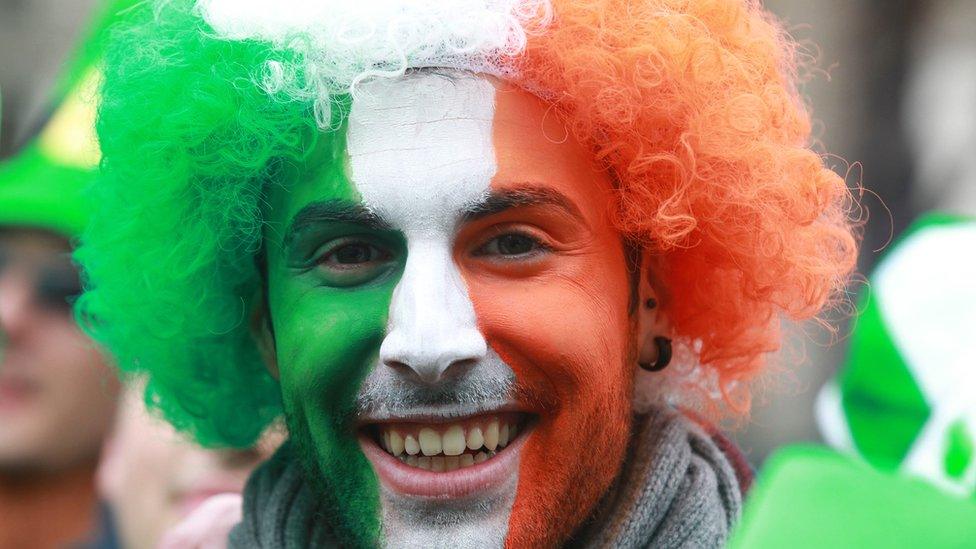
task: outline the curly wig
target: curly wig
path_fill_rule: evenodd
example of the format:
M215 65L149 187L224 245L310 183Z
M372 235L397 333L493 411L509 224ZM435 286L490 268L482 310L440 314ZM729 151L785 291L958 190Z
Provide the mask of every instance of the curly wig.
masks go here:
M445 66L497 75L544 98L614 176L618 186L613 218L624 237L652 254L676 336L695 357L697 375L717 383L722 399L745 414L750 379L763 369L765 354L778 348L780 317L802 319L816 315L842 286L855 264L856 245L849 219L850 194L844 182L810 148L810 118L795 88L797 64L794 44L755 0L504 0L501 17L484 32L505 32L504 40L474 38L468 24L461 42L451 30L403 32L380 58L365 55L362 44L339 44L309 25L288 35L268 24L223 28L219 0L171 0L139 4L117 28L106 61L98 128L103 156L102 174L92 193L99 207L76 255L86 271L88 290L78 302L78 316L93 336L113 350L123 371L148 371L147 399L173 423L206 444L246 445L282 411L278 389L263 365L248 329L248 319L262 292L256 258L262 246L262 195L282 162L300 161L315 141L340 124L348 98L361 78L394 76L414 67ZM419 13L410 20L443 22L442 15Z

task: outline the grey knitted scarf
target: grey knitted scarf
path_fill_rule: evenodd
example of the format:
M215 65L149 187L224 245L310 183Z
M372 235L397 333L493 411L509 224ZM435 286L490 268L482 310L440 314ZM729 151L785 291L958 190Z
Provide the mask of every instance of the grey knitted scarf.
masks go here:
M740 512L741 490L733 462L716 441L697 425L673 411L657 411L636 417L631 443L623 470L594 513L569 544L573 547L654 548L721 548ZM230 532L229 549L302 549L310 547L337 547L324 521L317 519L325 515L286 444L274 457L254 472L245 489L242 521Z

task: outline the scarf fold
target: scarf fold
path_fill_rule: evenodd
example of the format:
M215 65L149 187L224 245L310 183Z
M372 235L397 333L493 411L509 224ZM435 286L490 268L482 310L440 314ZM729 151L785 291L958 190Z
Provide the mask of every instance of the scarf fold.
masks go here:
M667 549L722 547L740 513L741 501L740 481L733 463L720 445L701 427L675 411L658 410L635 417L634 431L622 471L591 517L569 543L572 547L656 548ZM291 549L339 546L330 535L322 506L304 480L302 469L293 456L290 444L285 444L272 458L253 473L245 489L242 521L230 532L228 548L233 549Z
M286 441L273 457L259 466L249 478L244 490L242 520L231 530L228 540L228 549L298 549L339 547L330 534L325 520L321 502L315 497L311 485L304 480L304 473L294 457L291 444Z
M643 548L703 548L722 547L739 516L741 504L740 480L737 476L733 463L716 441L703 428L676 412L667 410L659 410L635 417L634 433L621 473L588 522L569 545L590 548L604 547Z

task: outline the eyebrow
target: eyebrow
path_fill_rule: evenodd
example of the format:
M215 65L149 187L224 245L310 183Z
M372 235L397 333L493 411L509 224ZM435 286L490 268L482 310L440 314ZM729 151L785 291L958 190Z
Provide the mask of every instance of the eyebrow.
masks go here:
M548 205L557 206L575 217L582 218L582 214L578 207L564 195L553 189L529 186L525 186L491 193L482 200L466 208L462 214L462 222L469 222L493 215L514 208Z
M335 199L333 200L313 202L305 206L293 217L287 230L283 242L287 247L302 232L313 226L330 223L346 223L359 225L366 229L381 231L391 230L391 226L377 215L362 204L346 200Z

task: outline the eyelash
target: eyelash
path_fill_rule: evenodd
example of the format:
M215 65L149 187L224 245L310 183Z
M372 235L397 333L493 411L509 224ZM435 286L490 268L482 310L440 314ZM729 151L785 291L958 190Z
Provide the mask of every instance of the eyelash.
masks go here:
M354 237L347 237L333 242L324 253L315 254L310 261L310 266L319 266L328 263L331 259L335 258L336 254L347 247L357 245L369 248L371 252L377 252L378 257L372 257L368 260L361 263L349 263L347 268L342 266L346 264L336 262L334 268L352 270L365 264L379 262L387 260L391 258L392 254L382 246L373 243L366 239Z
M548 245L543 239L536 236L529 231L514 229L508 229L500 228L494 235L479 246L474 250L473 255L483 257L489 255L502 258L502 260L509 260L513 261L529 257L533 257L540 254L553 251L552 246ZM484 251L487 246L505 236L519 236L527 239L531 241L535 247L532 251L522 254L517 254L509 255L501 253L491 253Z
M314 268L328 265L329 269L354 271L368 265L386 261L392 258L393 254L383 246L375 243L371 239L354 236L350 236L336 240L318 249L309 260L307 268ZM498 261L517 261L529 259L555 250L544 239L527 230L507 227L497 227L492 232L491 236L483 241L471 254L476 257L488 257ZM515 236L527 239L531 243L532 249L525 253L505 254L501 250L491 251L485 249L507 236ZM369 248L371 257L367 261L344 264L336 261L336 254L348 246L363 246Z

